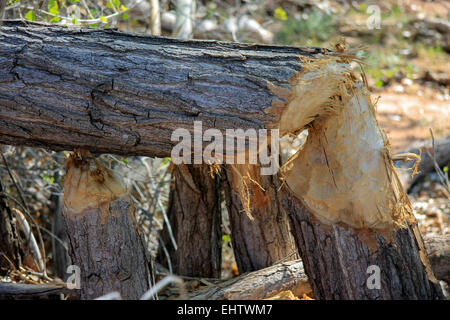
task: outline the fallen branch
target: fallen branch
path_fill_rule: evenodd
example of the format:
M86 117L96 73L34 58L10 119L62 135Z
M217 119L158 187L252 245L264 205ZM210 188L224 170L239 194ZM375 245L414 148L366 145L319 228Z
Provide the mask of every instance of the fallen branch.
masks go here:
M443 235L431 237L424 237L424 241L430 263L434 273L437 279L445 281L450 283L450 236L448 233L447 235Z
M61 285L51 284L33 284L11 283L0 283L0 300L18 300L41 299L61 299L61 293L72 298L76 298L78 295L78 290L71 290L67 288L62 284Z
M269 298L277 294L282 291L291 290L295 296L303 296L303 294L312 295L312 291L300 260L294 260L242 275L238 277L208 288L194 294L190 299L197 300L235 300L239 299L246 300L253 300Z

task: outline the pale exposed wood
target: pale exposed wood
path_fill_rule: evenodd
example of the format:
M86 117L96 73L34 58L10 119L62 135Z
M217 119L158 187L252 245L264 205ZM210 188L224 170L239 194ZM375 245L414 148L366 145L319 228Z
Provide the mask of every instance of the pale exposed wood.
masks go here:
M306 276L303 270L303 266L300 260L293 261L282 263L263 269L242 275L234 279L229 280L219 285L208 288L194 294L190 299L197 300L240 300L254 300L267 298L273 296L282 291L290 290L297 296L301 296L305 294L311 295L311 289Z

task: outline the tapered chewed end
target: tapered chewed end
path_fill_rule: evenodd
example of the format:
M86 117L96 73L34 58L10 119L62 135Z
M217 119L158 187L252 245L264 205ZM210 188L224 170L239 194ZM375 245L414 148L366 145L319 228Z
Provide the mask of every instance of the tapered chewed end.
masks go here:
M80 150L75 150L66 161L66 174L64 182L64 205L66 214L71 218L77 215L84 214L90 209L101 208L102 216L107 216L109 211L109 203L127 195L127 187L121 178L111 170L107 168L92 156L88 151Z
M294 134L308 127L308 137L305 145L281 167L286 183L293 195L300 199L314 216L323 223L329 225L340 223L359 229L365 228L391 230L405 225L405 222L414 220L409 200L400 183L392 161L386 136L377 123L374 106L371 101L369 92L362 81L353 74L347 61L339 60L336 56L304 62L304 69L292 78L292 87L282 107L278 106L277 110L281 111L279 125L282 134Z

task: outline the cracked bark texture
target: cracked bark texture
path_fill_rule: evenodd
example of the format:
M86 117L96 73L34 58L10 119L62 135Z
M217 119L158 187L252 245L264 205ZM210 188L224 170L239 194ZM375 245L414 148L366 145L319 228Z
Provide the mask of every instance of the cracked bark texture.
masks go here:
M288 88L290 79L302 66L298 56L313 56L327 50L315 48L301 48L236 44L211 41L188 41L123 33L111 30L85 30L16 22L5 22L0 37L0 143L43 147L55 150L66 150L81 148L97 153L109 153L166 157L177 143L170 140L172 131L177 128L186 128L192 132L193 120L203 121L203 129L250 128L262 128L278 120L279 114L272 112L272 103L281 100L269 87L269 83L281 87Z
M23 253L20 247L19 236L18 230L11 210L8 205L6 198L3 194L4 190L2 182L0 180L0 251L0 274L4 274L6 270L12 269L11 268L10 262L13 263L15 268L21 267ZM8 258L7 260L5 256Z
M172 172L173 181L171 187L167 213L176 243L177 249L173 246L167 226L163 230L161 236L167 248L173 272L179 275L212 278L220 278L221 270L221 218L219 176L211 177L209 165L173 165ZM164 265L168 265L167 257L160 247L157 259Z
M237 265L240 274L257 270L268 267L286 258L292 260L296 259L297 248L290 231L289 223L286 213L282 208L279 200L277 176L265 176L260 174L260 167L255 165L225 165L223 187L226 199L230 222L232 244ZM252 177L246 181L248 188L248 199L250 206L250 214L252 218L246 213L239 188L243 185L240 180L248 174Z
M101 208L92 208L87 210L81 215L73 217L64 210L64 219L70 244L69 253L73 264L79 267L81 272L80 295L81 299L93 299L114 291L118 291L124 299L138 299L149 289L151 281L150 266L142 240L138 232L137 227L131 215L134 214L134 208L130 202L120 199L109 203L108 216L105 222Z
M313 217L299 200L285 192L282 201L284 207L289 214L294 236L316 299L350 300L407 299L442 299L443 295L439 284L421 260L420 254L426 254L423 249L422 240L416 224L393 231L391 242L386 241L385 235L378 234L369 230L357 230L342 224L326 226ZM380 289L371 289L366 285L370 275L366 269L373 264L379 267L381 272ZM368 248L366 240L371 237L375 238L374 248Z

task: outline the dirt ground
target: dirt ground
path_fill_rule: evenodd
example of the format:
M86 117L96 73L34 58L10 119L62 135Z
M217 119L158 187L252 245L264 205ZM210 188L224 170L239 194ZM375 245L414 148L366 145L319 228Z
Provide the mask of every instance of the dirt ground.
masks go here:
M431 128L436 137L448 136L450 133L450 103L447 97L438 91L424 87L417 89L416 94L404 92L403 85L395 85L389 89L373 93L373 98L378 100L377 106L378 120L381 126L386 132L391 144L392 152L396 153L406 150L413 142L427 140L431 139L429 128Z

